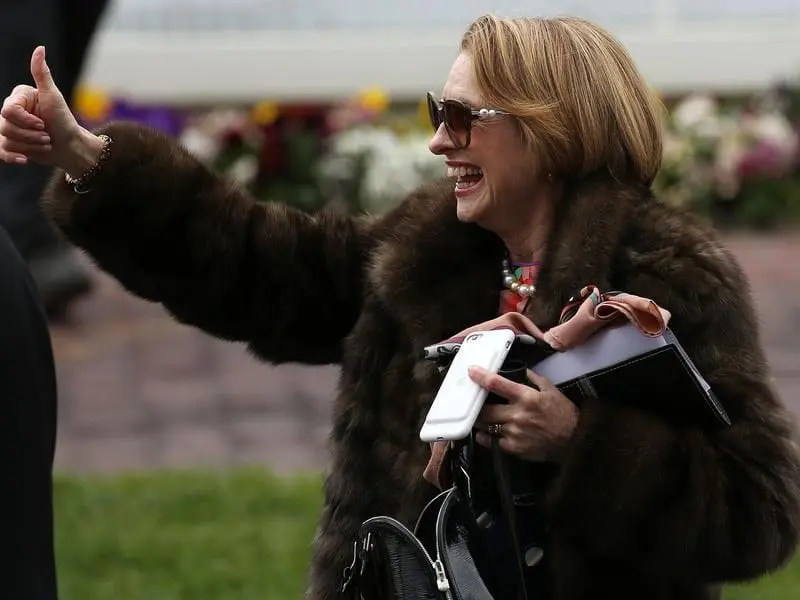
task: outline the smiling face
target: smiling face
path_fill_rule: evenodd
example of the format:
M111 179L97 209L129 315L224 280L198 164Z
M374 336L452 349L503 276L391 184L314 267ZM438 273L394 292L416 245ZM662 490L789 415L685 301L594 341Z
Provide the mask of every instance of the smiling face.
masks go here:
M472 222L500 234L522 220L526 219L543 176L530 149L513 117L500 115L477 119L472 122L471 142L467 148L457 149L447 134L445 127L441 125L428 144L432 153L445 156L448 167L448 177L454 182L458 219L464 222ZM442 98L461 100L477 111L482 108L499 108L485 105L474 76L472 60L467 53L461 53L454 62L443 90Z

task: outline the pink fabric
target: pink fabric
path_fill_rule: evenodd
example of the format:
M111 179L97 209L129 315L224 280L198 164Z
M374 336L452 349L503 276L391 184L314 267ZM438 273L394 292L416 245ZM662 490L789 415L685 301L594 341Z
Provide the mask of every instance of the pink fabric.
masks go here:
M513 330L518 334L528 334L540 340L545 340L545 334L529 319L522 314L517 312L508 312L492 320L480 323L463 330L447 340L462 340L470 334L476 331L485 331L505 328Z
M423 472L423 478L441 490L451 487L452 483L447 478L448 474L444 466L444 462L447 457L449 446L449 442L445 441L438 441L430 443L431 451L431 455L427 464Z
M590 286L583 289L581 293L584 299L581 303L575 302L567 306L562 314L562 322L545 333L544 338L553 349L563 351L579 345L599 329L616 321L623 317L636 326L643 335L650 337L656 337L663 334L671 316L670 312L660 307L652 300L626 293L610 294L601 294L596 287ZM564 321L565 313L574 305L578 305L575 314Z
M587 286L581 290L580 297L566 306L562 312L560 324L543 333L531 320L518 312L510 312L491 320L472 326L453 336L450 340L462 339L469 333L508 327L518 334L524 333L545 341L555 350L562 351L578 346L599 329L626 320L636 326L644 336L656 337L664 333L671 316L670 312L660 307L653 300L625 293L603 294L594 286ZM431 442L431 456L423 474L423 478L442 490L452 484L445 479L446 473L443 468L450 443L446 441Z

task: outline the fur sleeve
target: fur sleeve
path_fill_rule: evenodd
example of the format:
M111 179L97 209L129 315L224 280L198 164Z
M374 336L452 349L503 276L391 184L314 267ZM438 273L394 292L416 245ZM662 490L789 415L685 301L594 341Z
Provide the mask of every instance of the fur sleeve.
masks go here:
M343 215L323 213L311 216L281 204L259 203L206 168L172 140L158 132L133 124L112 123L98 132L110 135L114 142L108 162L96 176L89 193L77 196L59 172L53 179L45 195L44 210L63 233L132 293L163 304L178 320L226 339L249 342L252 350L266 360L316 363L339 362L342 338L350 330L360 309L362 277L367 242L366 223Z
M645 290L663 306L674 307L674 330L727 409L733 426L714 433L691 426L674 426L641 407L624 407L608 401L588 402L583 406L578 428L549 500L555 533L591 561L620 561L644 572L679 580L707 583L751 579L782 566L795 550L800 526L800 463L791 420L770 384L746 280L732 256L707 243L707 251L688 258L674 255L664 262L670 273L644 268L629 280L629 289Z

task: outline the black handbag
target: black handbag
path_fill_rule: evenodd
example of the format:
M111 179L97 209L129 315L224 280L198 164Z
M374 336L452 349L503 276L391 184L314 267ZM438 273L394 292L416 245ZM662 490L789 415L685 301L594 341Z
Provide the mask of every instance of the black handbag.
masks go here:
M438 494L423 510L418 519L413 531L394 518L387 516L378 516L365 520L360 527L354 545L353 561L345 570L338 597L347 600L495 600L486 581L488 574L488 556L478 533L479 526L470 507L466 479L457 477L453 487ZM515 539L516 525L510 490L506 490L503 514L510 526L512 548L520 548ZM517 552L520 600L528 599L522 564L523 557ZM501 474L507 475L501 450L494 439L492 453ZM500 487L509 485L509 481L501 476L497 479Z
M493 438L490 451L477 445L472 435L465 439L453 442L448 455L448 465L453 483L452 487L440 493L428 503L419 516L413 530L390 516L375 516L362 523L356 536L352 563L345 569L337 596L342 600L497 600L491 591L494 574L481 531L483 526L475 515L472 486L476 473L469 468L479 466L482 483L492 482L505 524L505 544L512 550L517 578L515 585L518 600L528 600L531 596L526 583L525 560L518 535L514 488L519 489L517 482L531 479L534 466L502 451L497 438ZM516 380L524 381L526 364L520 361L508 360L499 373ZM491 394L486 402L505 402Z

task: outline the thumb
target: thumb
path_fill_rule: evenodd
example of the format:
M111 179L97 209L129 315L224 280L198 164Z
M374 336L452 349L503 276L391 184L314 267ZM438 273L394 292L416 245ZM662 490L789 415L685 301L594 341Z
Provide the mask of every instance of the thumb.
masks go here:
M38 90L43 91L52 91L58 89L54 81L50 70L45 58L45 50L44 46L38 46L34 51L31 58L31 73Z

